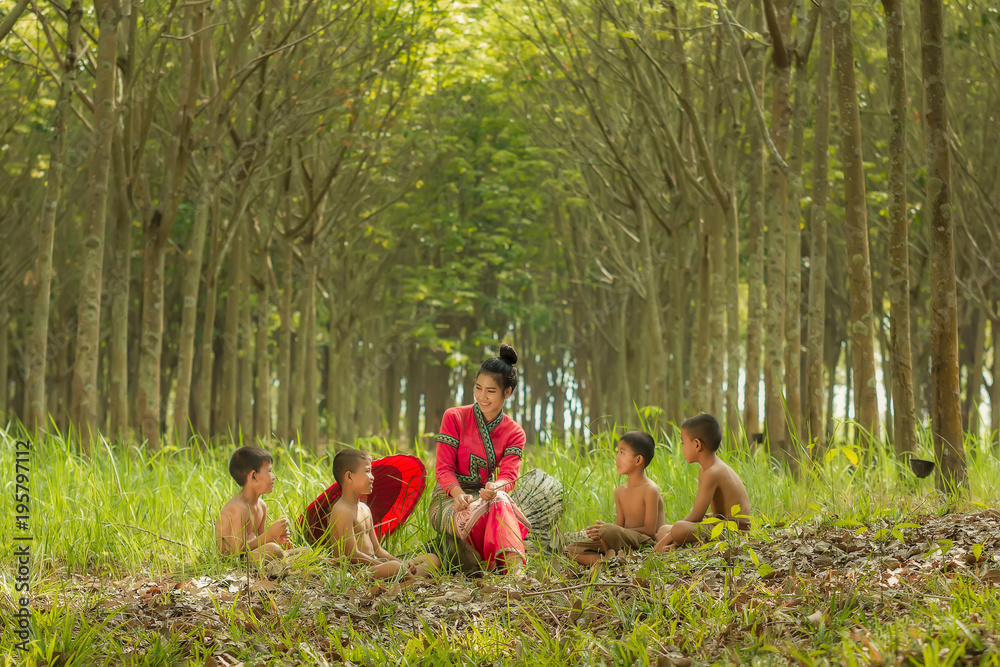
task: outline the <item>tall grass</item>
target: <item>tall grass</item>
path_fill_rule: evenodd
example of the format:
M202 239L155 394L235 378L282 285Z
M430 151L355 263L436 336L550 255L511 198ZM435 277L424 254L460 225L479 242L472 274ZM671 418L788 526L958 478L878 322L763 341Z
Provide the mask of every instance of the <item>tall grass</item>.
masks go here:
M769 631L774 600L764 586L743 606L682 581L692 570L685 560L645 559L637 576L677 584L635 596L612 596L594 589L577 591L584 609L596 605L623 630L613 639L588 630L552 634L550 619L567 617L568 608L515 602L504 617L458 630L425 628L422 633L393 626L391 607L379 639L349 625L326 625L322 618L301 623L296 605L286 608L266 639L266 652L243 656L255 663L267 652L312 640L302 633L325 632L329 645L356 664L641 664L664 647L675 645L691 656L710 651L715 638L740 628L738 652L758 664L785 663L767 656L785 655L803 664L878 663L874 653L928 656L914 664L936 664L942 652L980 651L985 665L1000 661L976 625L969 634L970 616L993 622L1000 617L1000 601L984 589L942 577L933 592L945 604L918 606L895 622L872 621L861 636L855 630L859 617L874 603L851 590L823 589L815 581L799 593L810 610L822 610L827 620L799 644ZM214 548L214 520L221 506L239 490L227 472L232 443L208 446L195 440L187 447L167 447L152 455L140 446L102 442L83 457L72 439L56 435L34 443L31 469L33 546L32 591L56 602L69 592L69 573L116 579L196 576L232 571L233 563L220 561ZM827 525L846 520L865 524L887 518L899 522L912 515L997 504L1000 494L1000 460L987 442L968 440L969 484L961 499L943 497L934 491L932 479L916 480L902 462L878 444L860 448L836 438L824 452L803 449L811 461L793 476L762 449L723 448L720 454L741 476L751 497L755 539L776 539L775 527L813 522ZM211 652L186 635L129 627L86 611L100 607L100 589L80 607L76 589L77 607L34 614L35 654L45 664L135 663L137 646L143 646L143 664L204 663ZM615 435L610 431L591 436L586 443L571 438L527 448L523 469L539 467L564 482L566 509L561 528L568 531L614 517L613 488L624 481L613 470ZM266 499L270 516L297 519L307 504L332 482L331 462L294 444L271 443L278 482ZM657 452L646 473L660 486L668 521L687 515L695 500L697 468L683 461L677 429L669 424L656 434ZM386 541L387 550L400 555L426 549L433 536L427 515L428 491L410 521ZM3 470L8 471L0 504L5 517L13 516L13 464L15 432L0 432ZM0 602L6 619L14 599L13 543L0 544ZM322 568L316 585L334 600L357 583L346 568ZM217 611L238 644L258 645L233 605ZM538 558L533 566L540 581L567 581L559 559ZM368 437L355 443L378 456L396 452L399 445ZM0 665L16 663L9 625L0 638ZM426 463L433 486L433 453L419 443L407 449ZM931 639L917 637L915 627L940 627ZM930 439L922 433L921 455L930 458ZM315 665L304 653L296 660Z
M177 572L201 570L215 565L214 520L221 506L240 489L228 475L229 446L204 446L195 440L188 448L167 447L152 455L139 445L124 446L103 442L84 458L75 444L56 434L33 444L31 479L33 502L32 522L37 573L54 563L79 571L121 574L140 568ZM877 445L862 449L836 441L823 453L813 452L813 462L794 477L762 449L720 449L720 455L741 475L751 497L755 527L800 522L818 513L866 521L883 516L912 512L933 513L946 502L934 491L932 478L917 481L899 460ZM571 439L528 447L523 468L539 467L561 480L565 488L564 531L582 528L596 520L614 520L613 489L623 481L614 471L613 456L616 439L610 431L594 435L586 445ZM294 523L309 502L333 481L329 456L318 457L294 444L289 445L270 444L278 479L273 493L266 497L270 517L288 516ZM692 508L696 491L697 466L684 463L676 428L669 426L658 434L656 455L646 472L661 488L668 521L684 516ZM966 443L969 460L968 489L963 501L968 506L995 505L1000 496L1000 461L987 443L971 440ZM418 444L412 450L428 467L428 490L410 521L388 540L386 547L403 553L421 548L431 537L426 508L434 481L432 453ZM13 516L13 442L18 433L0 432L3 470L9 471L0 500L2 516ZM397 452L397 445L369 437L355 444L379 456ZM0 555L9 563L13 547L10 541L0 545ZM924 437L921 447L930 449L929 439Z

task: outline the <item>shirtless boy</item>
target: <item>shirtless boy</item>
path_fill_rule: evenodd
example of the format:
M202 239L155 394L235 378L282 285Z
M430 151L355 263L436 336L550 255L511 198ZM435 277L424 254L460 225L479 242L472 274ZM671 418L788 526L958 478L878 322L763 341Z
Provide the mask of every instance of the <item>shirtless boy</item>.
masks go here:
M371 509L359 499L372 491L374 479L370 455L358 450L350 449L338 452L334 458L333 466L334 476L341 489L341 496L331 509L329 517L330 539L335 556L348 558L349 562L367 565L372 575L378 579L393 577L401 573L409 580L412 576L425 577L440 567L440 561L434 554L423 554L407 562L401 561L387 552L380 544L374 529Z
M571 543L567 548L568 555L581 564L590 565L600 561L610 551L633 550L653 541L658 529L665 524L664 506L658 486L646 475L645 470L654 457L655 443L650 435L640 430L625 433L618 442L615 460L616 473L627 476L627 482L615 489L616 520L614 524L598 521L587 528L588 541Z
M673 547L705 540L710 534L714 523L702 524L710 505L717 518L735 522L740 531L750 531L750 502L744 485L740 478L716 453L722 441L722 430L715 416L703 413L683 421L681 428L682 451L687 462L700 464L697 493L693 509L685 518L673 524L662 526L656 534L657 542L654 551L664 551Z
M290 547L290 531L288 519L282 518L267 527L267 508L262 496L272 491L276 477L273 471L273 460L269 453L258 447L244 446L237 449L232 455L229 466L230 474L241 487L241 491L224 505L216 521L215 532L217 547L221 554L249 554L257 563L282 558L297 550L286 551L283 547Z

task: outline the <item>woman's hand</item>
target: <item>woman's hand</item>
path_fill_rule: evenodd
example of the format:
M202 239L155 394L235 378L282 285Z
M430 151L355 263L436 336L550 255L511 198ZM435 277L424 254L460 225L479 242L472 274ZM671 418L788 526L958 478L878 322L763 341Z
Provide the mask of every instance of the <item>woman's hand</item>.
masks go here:
M453 496L454 500L454 512L459 512L465 510L473 500L472 496L459 490L458 494Z
M496 496L497 491L506 488L509 482L499 480L486 483L484 488L479 491L480 498L487 502L493 500Z

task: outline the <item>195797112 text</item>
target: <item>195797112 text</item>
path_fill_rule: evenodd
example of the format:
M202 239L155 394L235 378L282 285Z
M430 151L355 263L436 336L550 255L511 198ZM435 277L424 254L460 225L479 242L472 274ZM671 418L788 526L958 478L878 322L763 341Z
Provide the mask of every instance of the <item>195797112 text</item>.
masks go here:
M14 527L13 540L15 544L13 554L15 561L15 586L17 609L14 614L16 619L15 634L19 640L15 645L19 651L27 652L31 634L30 586L31 582L31 492L30 479L32 447L29 441L18 440L15 444L14 487Z

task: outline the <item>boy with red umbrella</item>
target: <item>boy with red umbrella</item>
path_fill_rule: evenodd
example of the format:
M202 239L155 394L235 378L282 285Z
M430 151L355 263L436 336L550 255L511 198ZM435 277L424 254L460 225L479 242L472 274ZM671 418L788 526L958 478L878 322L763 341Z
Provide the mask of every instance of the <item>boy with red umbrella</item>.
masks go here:
M423 489L423 467L419 460L406 456L388 457L375 462L382 474L376 476L370 455L355 449L339 451L334 459L333 467L338 489L332 487L308 508L306 514L307 529L312 537L328 543L336 556L348 558L350 562L367 565L375 578L389 578L403 573L406 578L413 576L426 577L440 568L440 560L432 554L424 554L405 562L389 554L381 545L379 538L403 523L417 503ZM370 500L372 507L362 501L362 496ZM381 489L376 490L376 482L380 482ZM335 499L332 508L327 504Z

